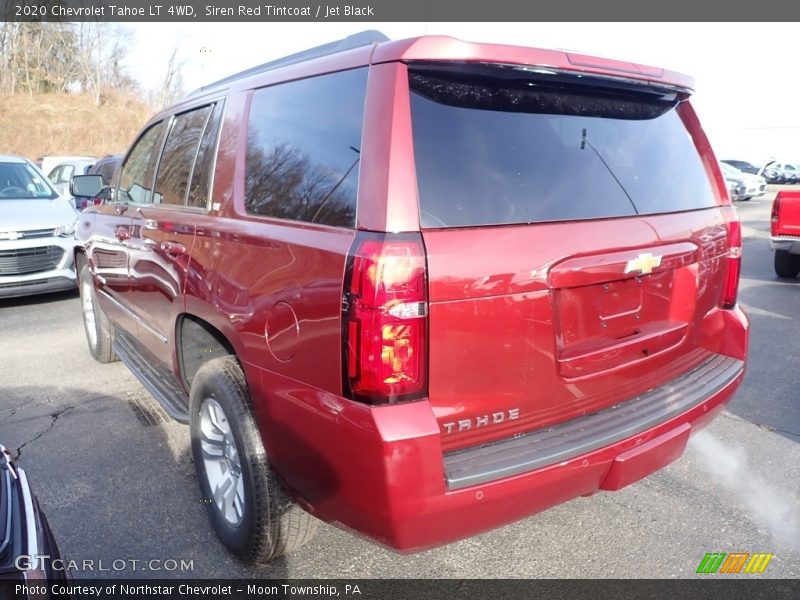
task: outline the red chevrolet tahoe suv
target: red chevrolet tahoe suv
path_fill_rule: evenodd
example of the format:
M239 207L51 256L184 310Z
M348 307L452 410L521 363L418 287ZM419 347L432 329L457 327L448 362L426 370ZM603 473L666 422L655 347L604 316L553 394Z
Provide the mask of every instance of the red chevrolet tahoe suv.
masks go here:
M243 559L259 563L291 550L310 538L319 517L398 549L411 550L442 544L520 519L580 495L623 488L679 457L690 434L721 410L743 378L749 323L737 304L741 227L713 153L689 101L692 80L662 69L557 51L468 43L441 36L390 42L369 32L264 65L200 89L150 120L125 157L111 200L82 214L78 226L81 304L91 353L101 362L122 359L174 418L189 425L195 464L212 523L223 544ZM95 196L97 180L87 175L74 180L73 192Z

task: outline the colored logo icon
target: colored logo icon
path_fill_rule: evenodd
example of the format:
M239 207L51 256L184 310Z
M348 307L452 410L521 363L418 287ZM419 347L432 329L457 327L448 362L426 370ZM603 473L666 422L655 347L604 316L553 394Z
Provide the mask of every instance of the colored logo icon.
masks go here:
M741 573L754 574L759 574L764 572L774 555L770 553L731 553L718 552L714 553L706 553L699 565L696 572L707 574L714 573L737 574Z

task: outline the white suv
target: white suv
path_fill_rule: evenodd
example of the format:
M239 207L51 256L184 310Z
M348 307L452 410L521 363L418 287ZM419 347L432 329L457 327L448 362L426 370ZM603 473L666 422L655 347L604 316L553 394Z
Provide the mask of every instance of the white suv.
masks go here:
M0 155L0 298L57 291L76 288L76 275L74 267L74 230L77 214L66 199L60 196L39 169L24 157Z

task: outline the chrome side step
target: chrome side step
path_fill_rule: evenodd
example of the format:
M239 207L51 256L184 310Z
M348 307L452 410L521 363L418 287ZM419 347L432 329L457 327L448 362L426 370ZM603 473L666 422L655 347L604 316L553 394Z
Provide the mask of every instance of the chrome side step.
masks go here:
M183 424L189 424L188 396L183 388L170 371L162 366L160 361L128 334L118 332L112 344L114 351L121 360L161 405L170 417Z

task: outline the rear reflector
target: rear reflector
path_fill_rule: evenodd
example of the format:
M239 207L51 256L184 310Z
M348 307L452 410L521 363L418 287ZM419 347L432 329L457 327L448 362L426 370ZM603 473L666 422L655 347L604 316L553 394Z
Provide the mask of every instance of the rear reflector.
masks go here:
M771 212L771 236L778 236L778 226L779 222L782 199L783 194L779 191L776 196L773 202Z
M735 208L731 206L723 206L721 209L725 218L728 237L728 252L723 266L726 270L721 306L724 309L731 309L735 307L737 301L739 280L740 279L742 242L741 223Z
M357 236L350 253L345 281L343 302L344 372L343 391L345 396L371 404L381 404L421 398L426 394L427 378L427 294L425 254L421 236L417 234L382 234L361 232Z

